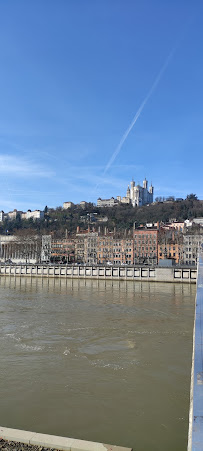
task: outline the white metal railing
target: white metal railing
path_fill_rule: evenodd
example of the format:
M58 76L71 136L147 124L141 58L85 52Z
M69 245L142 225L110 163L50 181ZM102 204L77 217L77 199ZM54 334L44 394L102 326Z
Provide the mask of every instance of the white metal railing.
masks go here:
M193 351L192 362L191 379L190 402L189 424L188 441L188 451L203 451L203 252L201 249L199 256L197 279L197 287L195 311L193 338Z

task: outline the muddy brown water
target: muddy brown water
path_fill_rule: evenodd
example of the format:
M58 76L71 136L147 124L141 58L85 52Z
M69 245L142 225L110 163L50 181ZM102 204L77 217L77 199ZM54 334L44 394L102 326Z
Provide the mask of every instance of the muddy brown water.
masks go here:
M71 280L0 277L0 425L10 427L131 447L136 451L186 450L187 440L192 341L195 295L196 285L179 284L113 281Z

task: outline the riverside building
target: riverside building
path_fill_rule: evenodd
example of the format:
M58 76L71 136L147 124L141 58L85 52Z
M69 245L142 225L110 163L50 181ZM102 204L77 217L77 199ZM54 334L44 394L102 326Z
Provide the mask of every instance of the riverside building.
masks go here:
M177 243L174 242L170 243L164 243L158 244L158 262L161 260L169 259L173 260L176 264L178 264L182 262L182 248L183 248L181 243Z
M183 235L183 263L187 265L197 265L198 255L199 249L200 247L203 243L203 234L187 234Z
M98 236L98 243L97 260L99 264L108 264L110 263L116 265L122 265L124 264L129 265L133 265L134 260L133 245L133 239L129 237L123 238L114 236L112 232L108 234L103 236Z
M136 263L157 264L158 258L158 229L156 228L146 229L142 228L138 229L140 228L134 230L134 263Z

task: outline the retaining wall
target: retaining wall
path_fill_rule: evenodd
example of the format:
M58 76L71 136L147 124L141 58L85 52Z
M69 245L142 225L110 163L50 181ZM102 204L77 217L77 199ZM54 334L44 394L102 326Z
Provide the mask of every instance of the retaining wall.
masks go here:
M172 267L168 268L160 267L117 267L113 266L109 267L103 266L83 266L53 265L45 265L41 264L37 265L28 265L24 264L8 265L0 264L0 275L13 276L49 277L72 278L84 278L112 280L129 280L134 281L139 280L143 280L159 282L173 282L194 283L196 282L197 272L196 268L182 268Z

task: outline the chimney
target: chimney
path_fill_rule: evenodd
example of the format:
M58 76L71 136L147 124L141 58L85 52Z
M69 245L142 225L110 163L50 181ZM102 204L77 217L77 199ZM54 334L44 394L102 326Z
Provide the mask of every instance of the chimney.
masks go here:
M77 226L76 234L77 233L81 232L80 231L80 226Z

